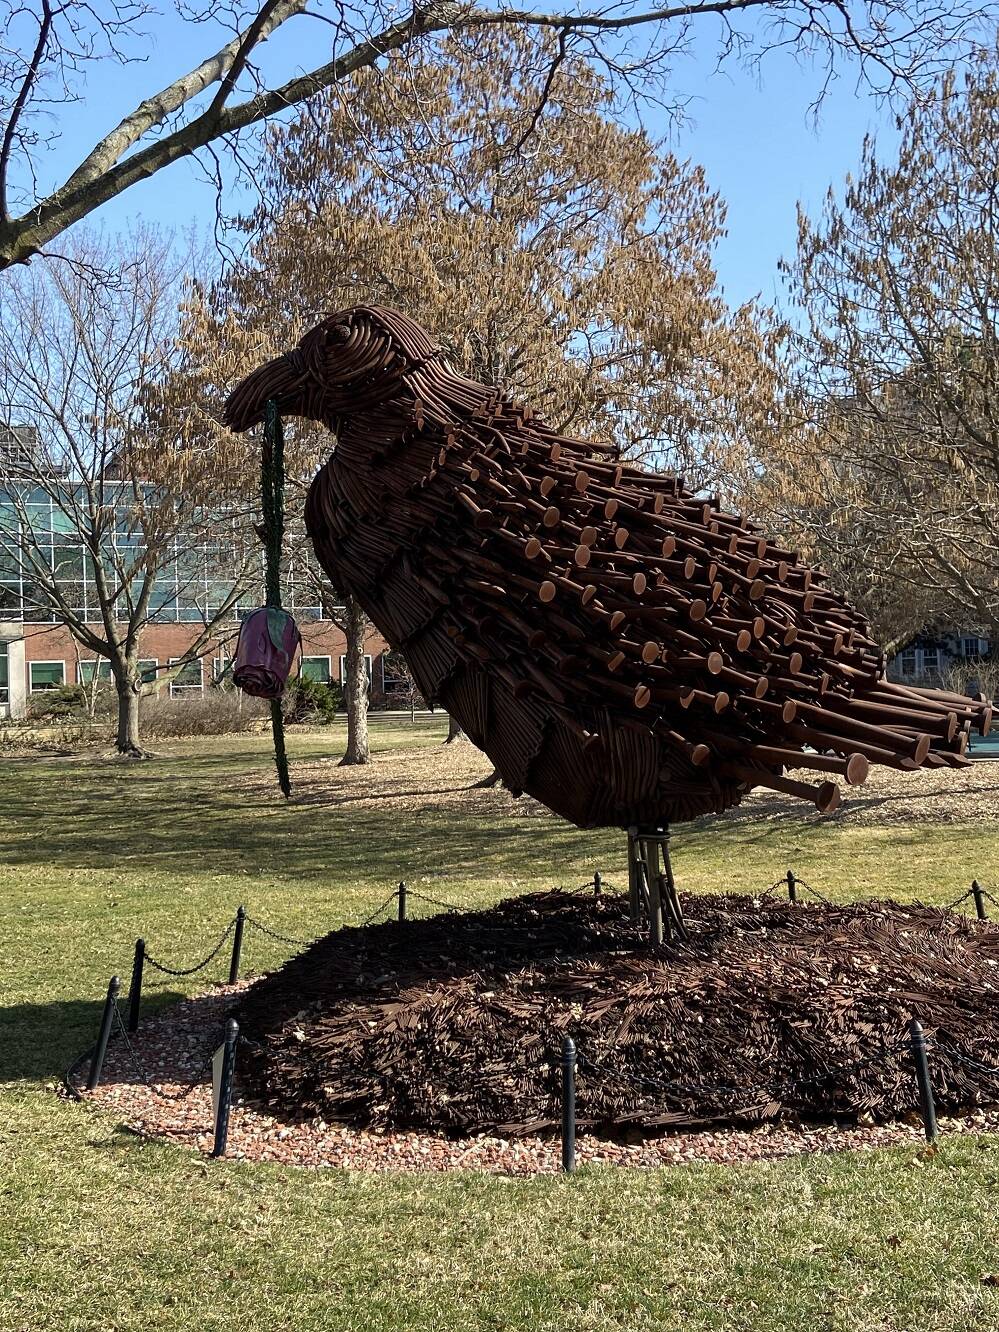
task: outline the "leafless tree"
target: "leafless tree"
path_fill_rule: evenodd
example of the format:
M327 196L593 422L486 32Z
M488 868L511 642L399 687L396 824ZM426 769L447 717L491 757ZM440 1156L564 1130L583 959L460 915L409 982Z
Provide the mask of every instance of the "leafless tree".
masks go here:
M168 377L184 264L164 238L144 230L113 246L93 236L68 245L63 255L9 275L0 330L0 566L0 614L63 625L89 655L109 662L118 698L117 748L123 755L140 756L139 699L150 687L141 670L142 633L149 620L183 610L195 629L190 647L159 681L201 655L233 616L236 600L259 570L259 555L244 538L248 526L227 501L228 485L222 456L181 438L156 390Z
M96 209L179 159L199 153L211 172L219 168L218 148L224 146L238 163L246 163L243 132L380 63L391 52L435 51L446 35L501 27L553 32L557 38L552 71L570 56L601 63L617 81L637 95L663 96L673 59L696 44L715 42L719 58L733 55L752 60L775 48L792 47L818 64L817 93L848 64L883 90L924 78L964 53L980 25L995 20L993 0L699 0L644 8L635 0L575 8L527 9L462 0L425 0L401 9L387 0L357 6L341 0L259 0L216 8L175 0L168 21L182 28L188 49L203 48L184 73L159 87L151 80L147 94L89 147L66 177L50 189L51 147L95 86L106 99L110 65L141 60L155 45L158 16L145 0L0 0L0 268L24 261ZM320 55L308 69L267 76L261 50L272 35L291 21L313 29L307 39Z

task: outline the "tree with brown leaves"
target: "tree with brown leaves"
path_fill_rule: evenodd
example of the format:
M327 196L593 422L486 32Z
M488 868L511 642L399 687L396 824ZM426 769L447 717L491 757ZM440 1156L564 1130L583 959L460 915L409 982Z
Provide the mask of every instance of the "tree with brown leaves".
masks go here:
M552 42L494 32L475 45L453 38L447 61L395 62L394 71L336 91L292 126L272 132L262 190L267 202L242 221L248 259L190 309L188 327L204 395L297 338L330 308L360 302L400 304L444 340L463 372L537 401L558 427L596 438L614 427L628 455L685 472L698 485L709 485L775 425L775 330L767 311L749 305L730 313L716 289L710 254L723 229L724 208L698 168L680 163L649 135L616 124L614 90L581 60L564 59L551 77ZM310 475L328 453L327 439L300 432L300 476ZM364 703L361 650L350 655L359 680L344 682L349 716ZM418 120L406 115L412 98L423 108Z
M982 55L969 75L948 74L931 97L913 102L904 118L897 161L883 162L872 140L865 144L860 172L838 200L831 192L820 219L800 218L798 256L787 268L807 319L800 343L802 430L770 439L764 458L765 484L756 496L783 518L783 528L826 564L866 611L883 637L897 643L938 619L999 635L999 334L999 69L995 52Z

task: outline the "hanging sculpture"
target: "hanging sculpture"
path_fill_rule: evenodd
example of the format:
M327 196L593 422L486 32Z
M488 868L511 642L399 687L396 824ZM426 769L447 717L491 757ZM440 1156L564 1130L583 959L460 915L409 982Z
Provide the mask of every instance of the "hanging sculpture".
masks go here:
M227 400L226 422L240 432L261 422L269 401L281 412L323 422L335 433L335 449L309 489L305 522L320 562L337 586L351 592L391 645L402 651L425 699L443 705L494 763L511 791L528 793L577 825L653 830L735 805L749 789L763 786L812 801L825 813L840 803L836 775L853 785L865 781L871 762L903 770L962 765L971 729L987 733L992 710L983 699L890 683L866 622L827 581L744 519L685 489L682 479L649 473L619 458L615 448L563 437L519 403L450 369L439 345L414 321L394 310L363 306L333 315L305 336L297 348L248 375ZM829 776L813 785L784 774L801 767Z

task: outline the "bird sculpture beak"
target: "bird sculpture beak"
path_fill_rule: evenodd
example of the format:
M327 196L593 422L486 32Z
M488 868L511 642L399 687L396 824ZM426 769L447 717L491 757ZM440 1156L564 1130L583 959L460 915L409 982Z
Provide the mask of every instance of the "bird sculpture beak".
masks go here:
M267 402L274 399L282 415L304 415L306 375L301 354L295 351L266 363L246 376L229 395L223 410L223 423L236 433L243 433L264 420Z

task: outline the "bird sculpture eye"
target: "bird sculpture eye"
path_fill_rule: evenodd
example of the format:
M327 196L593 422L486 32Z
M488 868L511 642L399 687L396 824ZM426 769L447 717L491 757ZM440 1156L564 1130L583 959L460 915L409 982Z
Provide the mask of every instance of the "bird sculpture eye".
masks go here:
M349 326L345 324L338 324L329 329L327 336L327 342L336 345L346 343L350 338L351 334L351 330Z

